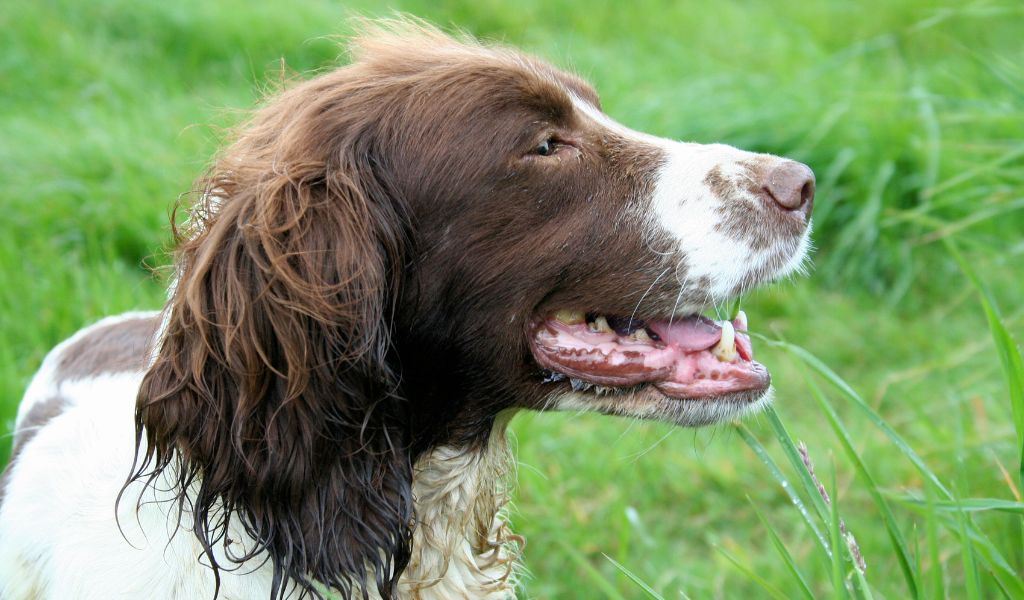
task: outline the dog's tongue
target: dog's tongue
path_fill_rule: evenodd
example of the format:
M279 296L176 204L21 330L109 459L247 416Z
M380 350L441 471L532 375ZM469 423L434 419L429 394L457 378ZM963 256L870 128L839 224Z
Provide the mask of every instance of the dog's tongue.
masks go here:
M703 316L692 316L670 321L647 321L647 325L664 343L677 346L687 352L694 352L710 348L718 343L722 335L722 328L713 321Z

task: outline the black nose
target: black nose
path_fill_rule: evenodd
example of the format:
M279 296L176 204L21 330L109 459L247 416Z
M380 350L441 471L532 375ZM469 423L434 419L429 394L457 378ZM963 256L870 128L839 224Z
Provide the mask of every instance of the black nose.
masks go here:
M801 163L789 160L784 160L770 169L765 176L764 189L778 207L786 211L792 211L802 213L805 219L809 217L812 208L815 188L815 177L813 171L807 166Z

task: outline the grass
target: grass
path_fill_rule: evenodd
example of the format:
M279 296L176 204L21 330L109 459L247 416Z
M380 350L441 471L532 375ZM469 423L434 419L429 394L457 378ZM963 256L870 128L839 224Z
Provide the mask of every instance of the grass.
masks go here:
M651 0L582 8L566 0L498 2L409 0L390 6L526 48L593 80L609 113L636 128L675 138L722 142L803 159L818 173L816 269L810 278L756 293L743 300L753 327L765 336L755 348L777 383L776 411L734 426L695 431L588 415L523 413L512 423L521 465L513 521L528 540L526 598L570 598L885 597L1024 597L1024 539L1021 466L1024 453L1024 377L1018 344L1024 333L1024 239L1024 8L1017 2L779 2L667 3ZM278 74L281 60L300 73L329 67L340 59L333 35L346 32L346 16L389 12L367 1L339 5L321 0L292 5L263 2L9 0L0 6L0 305L0 423L9 433L20 394L47 349L85 323L114 312L160 306L163 286L144 266L165 264L168 210L215 151L222 127L234 123ZM802 441L832 502L825 503L800 456ZM868 568L855 569L840 522L853 536ZM0 442L0 465L7 460L9 438Z

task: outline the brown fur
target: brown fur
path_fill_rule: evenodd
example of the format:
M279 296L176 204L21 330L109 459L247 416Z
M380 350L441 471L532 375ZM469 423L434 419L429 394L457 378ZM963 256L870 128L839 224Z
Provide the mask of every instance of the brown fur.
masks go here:
M144 370L149 354L151 341L159 324L159 317L147 317L143 318L133 318L95 328L67 347L60 356L55 377L58 381L79 379L107 373Z
M11 463L15 460L20 452L31 440L40 429L50 421L61 414L67 407L67 400L59 396L55 396L36 402L20 421L12 450Z
M103 374L135 370L141 371L145 368L149 351L149 346L160 320L155 317L137 317L96 327L87 332L61 351L56 366L54 378L57 382L92 377ZM35 403L18 425L9 462L0 476L0 505L3 501L5 487L18 455L39 430L67 408L67 400L58 395Z
M725 203L720 206L723 218L715 228L741 243L748 244L754 251L763 251L777 244L780 238L799 239L805 227L804 219L794 219L785 211L778 210L777 204L768 193L764 183L770 169L775 163L770 157L760 157L743 162L746 172L735 180L726 178L719 167L711 168L703 182L719 197L737 197L736 191L744 191L748 198Z
M19 454L32 439L38 431L53 419L63 413L67 406L67 400L59 396L55 396L50 398L36 402L20 421L17 429L14 433L14 441L9 462L0 475L0 505L3 502L6 486Z
M315 581L348 596L366 594L369 588L390 599L410 558L413 528L412 465L430 448L483 446L498 412L516 406L541 407L549 393L528 353L527 333L535 316L555 306L582 306L627 315L645 293L659 311L671 311L680 289L670 276L650 285L670 264L642 228L638 200L648 194L662 157L659 149L617 136L575 113L569 93L596 103L596 94L581 80L517 52L454 40L430 28L398 24L396 33L378 29L359 39L352 64L278 94L251 118L198 186L200 197L178 239L177 280L157 358L143 380L136 411L141 458L135 479L175 473L179 495L194 487L192 528L213 562L213 544L225 544L228 522L237 521L258 543L240 562L267 552L275 569L275 596L297 581L305 595L319 596ZM533 150L547 138L558 142L555 156L538 156Z

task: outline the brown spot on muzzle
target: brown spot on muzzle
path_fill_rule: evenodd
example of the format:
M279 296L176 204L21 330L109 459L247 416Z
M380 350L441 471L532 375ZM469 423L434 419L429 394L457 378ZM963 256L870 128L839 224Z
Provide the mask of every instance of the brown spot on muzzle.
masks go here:
M810 206L813 196L813 173L805 166L790 160L766 155L761 155L739 163L744 169L734 177L728 177L720 166L713 167L702 181L721 202L718 208L722 218L715 226L716 230L739 242L747 244L754 252L763 252L787 240L802 237L809 221ZM788 174L788 164L797 165L811 175L809 198L794 209L787 208L775 199L769 188L770 177L782 167ZM780 182L776 187L779 194L791 194L787 186ZM803 194L802 189L791 186L796 190L795 194ZM794 178L786 177L787 182ZM787 196L787 203L792 200Z
M721 199L725 199L737 189L735 183L726 178L722 170L721 166L715 166L706 175L703 182L710 190L712 194Z

